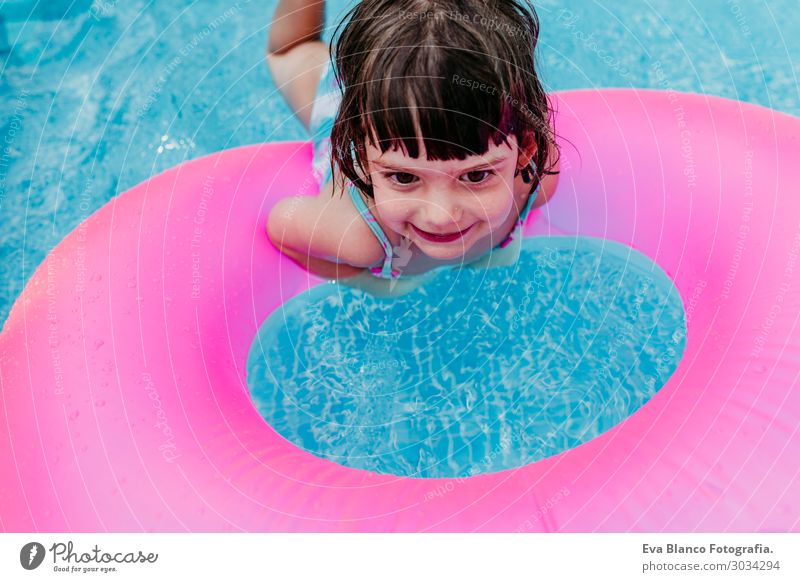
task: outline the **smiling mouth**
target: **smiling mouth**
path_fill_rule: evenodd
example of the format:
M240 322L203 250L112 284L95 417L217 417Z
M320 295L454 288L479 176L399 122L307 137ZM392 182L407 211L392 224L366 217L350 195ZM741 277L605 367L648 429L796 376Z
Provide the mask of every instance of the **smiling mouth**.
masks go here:
M437 234L428 232L420 229L411 223L413 229L424 238L433 242L450 242L462 238L474 225L474 224L461 231L445 234Z

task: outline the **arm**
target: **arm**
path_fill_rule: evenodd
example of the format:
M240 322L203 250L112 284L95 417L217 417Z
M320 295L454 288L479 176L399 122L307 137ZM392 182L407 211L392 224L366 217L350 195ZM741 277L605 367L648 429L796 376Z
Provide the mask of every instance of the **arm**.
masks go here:
M273 17L273 22L269 32L268 49L268 54L279 55L285 53L294 47L304 42L320 40L324 23L325 0L281 0Z
M320 40L325 20L324 16L325 0L281 0L277 8L270 28L266 56L267 63L275 83L292 109L307 129L309 128L311 109L321 74L321 66L330 58L327 45Z
M284 247L279 250L291 259L297 264L309 272L319 277L327 279L339 279L353 277L359 275L364 269L341 263L329 261L298 252L287 247Z
M360 274L365 267L359 266L359 258L356 254L354 261L349 260L348 246L341 232L341 221L335 216L328 216L323 219L322 212L326 209L321 206L321 198L302 196L281 199L270 212L267 225L267 232L271 241L276 248L306 270L322 278L335 279L351 277Z

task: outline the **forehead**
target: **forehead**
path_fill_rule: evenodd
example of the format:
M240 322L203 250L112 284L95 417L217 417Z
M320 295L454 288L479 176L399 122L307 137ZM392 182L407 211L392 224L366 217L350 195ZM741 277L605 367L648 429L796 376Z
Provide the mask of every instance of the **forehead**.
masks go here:
M448 173L490 162L504 161L516 157L517 151L515 136L509 136L508 142L497 145L490 141L487 151L482 154L469 156L462 160L455 159L449 160L431 160L427 159L424 142L419 139L419 148L420 154L419 158L410 157L399 146L389 149L384 153L368 140L366 144L368 161L395 167L427 169Z

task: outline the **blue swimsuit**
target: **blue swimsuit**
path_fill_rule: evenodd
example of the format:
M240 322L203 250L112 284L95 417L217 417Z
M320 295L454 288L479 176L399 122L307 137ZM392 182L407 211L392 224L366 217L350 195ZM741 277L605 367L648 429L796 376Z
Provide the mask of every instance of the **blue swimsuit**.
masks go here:
M341 98L341 92L336 82L330 61L328 61L322 74L313 106L310 121L310 129L314 145L313 172L320 188L331 179L330 158L331 152L330 135ZM505 240L490 250L483 256L465 265L451 266L455 268L469 267L478 268L513 265L518 259L521 247L521 229L539 192L538 186L529 196L515 227ZM402 252L398 254L365 202L359 189L348 181L347 189L352 200L361 215L384 249L385 257L382 266L371 268L370 271L375 277L394 280L402 276L402 266L393 267L393 259L405 258ZM451 267L445 264L442 268Z

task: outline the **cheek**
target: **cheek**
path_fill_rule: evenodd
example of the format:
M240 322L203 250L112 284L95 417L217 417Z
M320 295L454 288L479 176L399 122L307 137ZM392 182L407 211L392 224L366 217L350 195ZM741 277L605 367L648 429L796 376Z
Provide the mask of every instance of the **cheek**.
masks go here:
M382 218L389 221L394 221L401 220L413 210L414 203L403 197L398 195L391 191L384 191L377 187L374 189L375 203Z
M473 197L469 206L470 210L475 217L489 223L493 226L500 226L507 218L513 206L513 200L509 192L505 191L497 191L499 192L487 193Z

